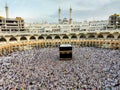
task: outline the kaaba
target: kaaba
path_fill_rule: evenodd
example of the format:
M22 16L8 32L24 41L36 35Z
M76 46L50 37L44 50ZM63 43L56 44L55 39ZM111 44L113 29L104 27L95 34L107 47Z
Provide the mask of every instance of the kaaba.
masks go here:
M67 60L72 59L72 46L69 44L63 44L59 46L59 52L60 60Z

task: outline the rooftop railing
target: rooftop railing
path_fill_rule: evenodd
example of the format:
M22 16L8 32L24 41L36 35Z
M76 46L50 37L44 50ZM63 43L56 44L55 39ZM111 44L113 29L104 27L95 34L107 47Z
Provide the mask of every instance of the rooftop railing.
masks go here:
M76 31L70 31L72 30L64 31L53 31L49 32L41 31L43 32L39 31L34 31L36 32L32 31L29 31L28 29L25 31L19 31L21 30L15 31L0 31L0 35L22 35L27 34L28 35L33 34L31 35L36 34L72 34L73 32L73 34L86 33L84 34L89 33L103 33L107 32L112 33L116 32L120 33L120 29L113 29L99 30L91 30L93 31L89 30L81 31L82 30Z

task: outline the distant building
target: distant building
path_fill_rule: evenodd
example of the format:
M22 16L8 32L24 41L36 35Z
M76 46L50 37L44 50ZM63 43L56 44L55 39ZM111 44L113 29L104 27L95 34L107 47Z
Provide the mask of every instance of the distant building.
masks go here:
M72 15L72 9L70 6L69 13L69 19L65 18L62 19L61 17L62 15L60 7L58 10L58 23L25 23L23 18L19 17L13 18L9 18L8 14L8 10L9 10L7 5L7 3L5 7L6 13L6 18L2 17L0 17L0 30L3 31L26 31L26 30L32 33L36 33L49 32L53 33L56 32L65 32L69 33L79 31L90 31L103 30L107 30L105 29L109 28L113 29L120 28L120 15L116 14L109 16L109 19L108 20L92 21L74 22L76 21L73 22Z
M15 31L20 31L18 30L23 31L24 31L24 19L20 17L12 18L8 18L0 17L0 23L1 31L10 31L8 30Z
M64 18L62 21L61 15L62 17L61 12L61 8L58 9L58 23L61 24L72 24L73 23L72 18L72 8L70 7L69 11L70 17L69 15L69 20L66 19L68 18Z
M69 19L67 18L61 18L61 9L59 9L59 12L58 23L25 23L23 18L19 17L13 18L9 18L8 9L7 3L5 9L6 11L6 16L5 18L1 16L0 19L0 45L2 45L0 48L0 55L7 55L7 54L17 50L25 50L31 48L29 49L36 47L36 48L41 47L54 47L58 46L62 44L69 44L75 46L84 47L82 46L92 47L111 48L120 49L120 15L116 14L110 16L108 20L92 21L86 21L80 22L72 21L72 10L70 7L70 14ZM61 51L61 53L67 54L68 58L71 54L72 57L71 51L70 53ZM5 45L6 43L6 47Z
M108 24L108 20L102 20L98 21L90 21L89 24L89 31L102 30L106 29Z
M87 31L89 28L89 21L83 21L80 26L81 26L80 29L80 31Z
M120 28L120 14L112 14L114 15L109 16L109 23L108 28L116 28L114 29L119 28Z
M24 19L20 17L13 18L9 18L9 12L8 14L9 10L7 3L6 3L5 7L6 17L4 17L0 16L0 29L1 33L3 31L11 31L9 32L14 31L25 31L24 23L25 25L24 20Z

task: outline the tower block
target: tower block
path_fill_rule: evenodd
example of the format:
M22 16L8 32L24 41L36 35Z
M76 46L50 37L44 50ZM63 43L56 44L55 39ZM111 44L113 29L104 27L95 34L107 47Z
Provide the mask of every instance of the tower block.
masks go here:
M59 25L61 22L61 9L59 7L58 14L59 20L58 18Z
M9 18L8 13L8 7L7 2L5 8L6 14L6 18Z
M70 15L69 24L72 24L72 8L70 6Z

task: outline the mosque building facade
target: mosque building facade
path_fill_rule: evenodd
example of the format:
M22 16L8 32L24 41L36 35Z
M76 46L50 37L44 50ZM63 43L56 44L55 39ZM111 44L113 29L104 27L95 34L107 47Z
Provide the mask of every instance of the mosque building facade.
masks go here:
M86 46L90 47L109 48L120 49L120 15L116 14L111 15L108 20L94 21L88 21L78 22L74 22L72 18L72 9L70 6L69 13L69 19L65 18L64 19L60 18L62 17L61 13L62 11L60 7L58 10L58 23L51 24L47 23L43 24L34 23L34 24L25 23L23 18L19 17L13 18L9 18L8 14L8 10L9 10L7 5L6 3L5 9L6 13L6 17L5 18L1 16L0 17L0 55L5 55L12 52L19 50L23 50L32 48L37 47L55 47L61 44L70 44L77 47L77 46L80 47Z

